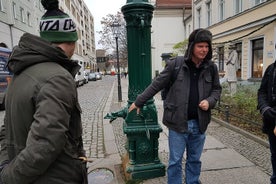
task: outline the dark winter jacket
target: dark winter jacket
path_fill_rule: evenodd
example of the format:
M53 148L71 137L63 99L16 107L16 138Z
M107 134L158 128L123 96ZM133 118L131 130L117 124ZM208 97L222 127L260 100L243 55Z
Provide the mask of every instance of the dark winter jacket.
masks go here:
M263 115L263 113L264 111L271 107L274 108L276 108L276 90L275 86L276 82L276 78L275 63L269 65L265 72L263 77L261 83L260 87L258 91L258 105L257 107ZM264 117L263 120L263 132L265 133L272 132L275 126L275 122L273 122L267 121ZM273 85L274 87L274 94L273 91ZM274 85L273 83L274 80ZM274 95L274 99L273 97Z
M82 139L81 110L78 101L76 86L73 77L79 69L78 64L70 60L60 48L56 47L36 36L29 34L24 34L21 38L18 46L15 47L8 64L9 68L14 74L13 78L6 94L6 111L4 124L1 129L0 138L1 147L0 160L1 165L5 161L10 162L1 173L1 179L5 184L81 184L85 173L85 165L77 158L84 155Z
M176 80L171 87L164 102L163 122L168 128L178 132L187 132L188 110L189 97L194 94L189 94L190 90L190 74L189 68L186 64L187 60L185 60L179 72ZM210 61L207 60L203 61L198 83L199 101L206 99L209 103L209 110L204 111L198 108L198 117L200 130L203 134L206 130L211 118L211 109L215 107L217 101L219 100L221 92L221 87L219 81L218 71L216 65ZM141 107L152 97L158 92L169 84L171 79L172 74L174 70L174 59L167 64L165 68L155 80L147 87L143 93L136 98L135 104L137 107Z

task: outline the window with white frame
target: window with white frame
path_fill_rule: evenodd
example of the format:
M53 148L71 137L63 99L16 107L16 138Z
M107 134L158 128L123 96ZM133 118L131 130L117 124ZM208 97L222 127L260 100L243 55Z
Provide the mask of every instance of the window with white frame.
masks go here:
M235 0L234 3L234 10L235 14L237 14L241 12L242 10L242 4L243 0Z
M236 45L236 49L238 56L238 62L237 77L240 78L241 78L241 74L242 62L242 43L237 43Z
M30 27L31 25L31 13L29 12L27 12L27 22Z
M257 5L261 3L267 1L265 0L255 0L255 5Z
M218 63L219 61L218 66L219 71L224 71L224 47L222 46L223 47L218 47L218 59L219 60Z
M220 21L224 20L225 8L225 0L219 0L219 19Z
M211 14L212 16L211 11L211 1L210 1L206 3L207 17L207 26L210 26L211 24Z
M12 4L12 8L14 19L17 19L16 7L16 3L14 1Z
M2 0L0 0L0 11L3 11L4 7L3 9L3 5Z
M259 38L261 39L252 40L252 72L252 78L260 78L262 77L263 67L263 50L264 40L263 38Z
M201 8L197 8L197 25L199 29L201 26Z
M38 0L38 4L39 10L43 10L43 7L41 3L40 4L40 0Z
M36 25L40 25L40 19L38 18L36 18ZM36 26L37 30L37 32L41 32L40 31L39 27L41 26Z
M20 7L20 18L21 22L25 22L24 12L24 8Z

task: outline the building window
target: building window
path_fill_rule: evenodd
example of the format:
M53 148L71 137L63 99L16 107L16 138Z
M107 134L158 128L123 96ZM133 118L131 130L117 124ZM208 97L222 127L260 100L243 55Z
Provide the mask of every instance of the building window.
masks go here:
M255 5L257 5L261 3L267 1L265 0L255 0Z
M219 0L219 19L220 21L224 20L225 6L225 0Z
M30 27L31 25L31 16L30 12L27 12L27 22Z
M235 3L234 6L234 10L235 14L237 14L241 12L242 10L242 0L235 0L234 3Z
M198 8L197 11L197 18L198 28L202 27L201 26L201 8Z
M13 2L12 7L14 19L17 19L16 8L16 4L17 3Z
M241 74L242 62L242 43L237 43L236 45L236 49L238 56L238 64L237 77L240 78L241 78Z
M107 61L108 60L107 57L97 57L97 63L103 63Z
M218 60L219 64L218 62L219 68L218 66L219 70L220 71L224 71L224 47L219 47L218 50L218 58L219 62Z
M211 2L207 2L206 4L207 14L207 26L210 26L211 24Z
M44 10L42 3L41 5L41 0L37 0L37 3L39 10L42 10L40 11Z
M20 18L21 22L25 22L24 14L24 10L21 6L20 11Z
M262 77L263 67L263 46L264 42L263 38L261 38L252 41L252 78L260 78Z
M3 9L3 5L2 0L0 0L0 11L3 11L4 7Z

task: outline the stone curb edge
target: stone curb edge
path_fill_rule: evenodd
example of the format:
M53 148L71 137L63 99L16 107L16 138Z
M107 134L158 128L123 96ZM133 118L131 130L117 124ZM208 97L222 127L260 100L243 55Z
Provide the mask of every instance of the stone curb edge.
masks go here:
M241 134L248 138L253 140L266 147L269 148L269 142L258 137L246 131L239 128L224 121L214 117L212 117L212 120L217 123L236 132Z

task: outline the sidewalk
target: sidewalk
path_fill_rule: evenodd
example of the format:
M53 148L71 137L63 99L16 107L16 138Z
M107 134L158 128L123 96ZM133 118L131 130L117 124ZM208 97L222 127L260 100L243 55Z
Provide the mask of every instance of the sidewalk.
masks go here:
M269 178L270 176L255 164L237 152L232 148L222 143L222 142L211 135L212 132L221 131L221 125L213 121L210 124L208 128L204 150L201 158L202 164L201 182L204 184L266 184L270 183ZM104 120L104 134L105 158L95 160L93 163L89 165L89 171L98 168L106 168L113 172L114 176L114 180L105 182L103 177L103 184L107 183L112 184L125 184L120 168L121 162L121 157L126 152L124 148L125 138L122 127L123 119L119 118L110 125L109 120ZM128 79L122 78L121 82L123 102L117 102L118 95L117 94L117 81L114 82L110 95L103 113L103 117L109 112L114 112L124 108L127 104L128 96ZM157 96L154 101L158 111L158 116L159 122L164 131L160 133L159 144L159 156L161 160L167 167L168 161L168 129L161 123L162 113L162 102ZM141 183L146 184L167 184L167 176L157 178L145 180ZM270 160L265 160L266 164L270 164ZM185 158L183 164L183 170L185 166ZM252 148L257 150L258 152L259 148ZM266 147L261 149L267 149ZM229 137L225 135L226 138Z

